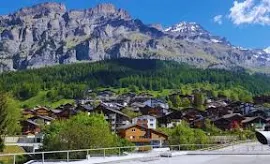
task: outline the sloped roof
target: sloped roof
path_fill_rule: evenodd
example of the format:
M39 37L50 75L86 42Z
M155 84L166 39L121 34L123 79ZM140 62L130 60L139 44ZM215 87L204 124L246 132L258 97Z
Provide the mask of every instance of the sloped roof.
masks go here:
M130 117L125 114L121 112L110 107L105 105L106 104L101 104L98 106L100 106L106 109L107 110L112 111L110 112L117 113L117 114L127 117L128 118Z
M241 114L237 113L230 113L232 114L227 114L222 116L223 118L228 119L234 117L234 116L243 117Z
M40 126L40 125L33 121L29 119L27 119L26 122L36 126Z
M259 116L255 117L246 117L246 119L241 122L245 124L246 123L248 123L254 121L254 120L259 118L260 119L261 119L266 122L268 120L266 120L262 117Z

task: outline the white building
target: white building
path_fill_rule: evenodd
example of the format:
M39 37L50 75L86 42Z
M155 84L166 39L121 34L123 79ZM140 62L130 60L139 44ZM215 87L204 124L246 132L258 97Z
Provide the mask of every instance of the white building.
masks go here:
M143 116L136 117L132 119L132 124L136 124L147 127L147 128L152 129L156 129L157 121L157 120L154 116L146 115L141 115Z
M160 107L164 109L169 109L169 106L165 101L157 99L150 99L146 101L143 103L143 104L153 108L158 107Z

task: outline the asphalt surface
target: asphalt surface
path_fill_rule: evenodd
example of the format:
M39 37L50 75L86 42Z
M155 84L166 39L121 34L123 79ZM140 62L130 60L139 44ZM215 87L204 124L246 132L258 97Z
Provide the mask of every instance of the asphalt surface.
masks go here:
M114 162L114 164L269 164L270 162L270 147L266 145L262 145L256 142L252 143L248 143L237 145L230 146L214 151L219 153L221 154L213 155L206 155L208 154L200 155L188 155L174 156L170 158L164 158L158 157L160 158L146 159L141 159L126 161L118 162ZM264 154L268 154L269 152L269 155L261 155ZM227 154L232 154L230 155L225 155ZM243 155L238 155L241 154Z
M250 155L246 156L240 155L242 156L221 156L213 155L215 156L203 155L194 155L196 156L190 155L185 155L176 157L168 158L161 158L154 160L150 161L146 161L142 159L135 160L122 162L117 162L113 164L269 164L270 162L270 154L269 156L259 155L252 156Z

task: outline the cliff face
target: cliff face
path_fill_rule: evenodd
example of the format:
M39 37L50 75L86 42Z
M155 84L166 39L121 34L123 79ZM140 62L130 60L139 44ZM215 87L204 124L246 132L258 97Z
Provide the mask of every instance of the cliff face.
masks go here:
M213 36L199 25L195 23L191 23L183 22L167 29L163 29L160 25L147 25L136 19L132 19L130 15L124 10L118 9L114 6L110 4L102 4L90 9L68 11L64 5L56 3L46 3L23 9L9 15L0 16L0 71L20 70L24 69L79 62L87 62L115 58L138 58L151 59L174 60L181 62L185 62L200 67L222 68L229 69L239 67L250 69L259 72L264 72L270 68L270 55L262 50L247 50L232 46L226 39L215 36Z

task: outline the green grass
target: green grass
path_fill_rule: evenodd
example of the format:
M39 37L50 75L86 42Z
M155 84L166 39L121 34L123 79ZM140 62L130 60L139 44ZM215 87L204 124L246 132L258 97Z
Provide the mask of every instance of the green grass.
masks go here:
M71 99L62 99L58 101L53 102L49 101L46 97L46 95L48 91L40 91L37 95L31 98L24 101L17 100L17 103L20 108L22 108L27 107L32 108L39 105L40 106L48 106L54 108L55 108L61 105L61 104L72 103L75 101Z
M25 152L24 149L18 146L6 146L3 152L1 153L0 154L8 154L19 153L23 153ZM8 164L13 162L13 156L7 156L3 157L0 157L0 163ZM19 156L18 158L20 158Z

